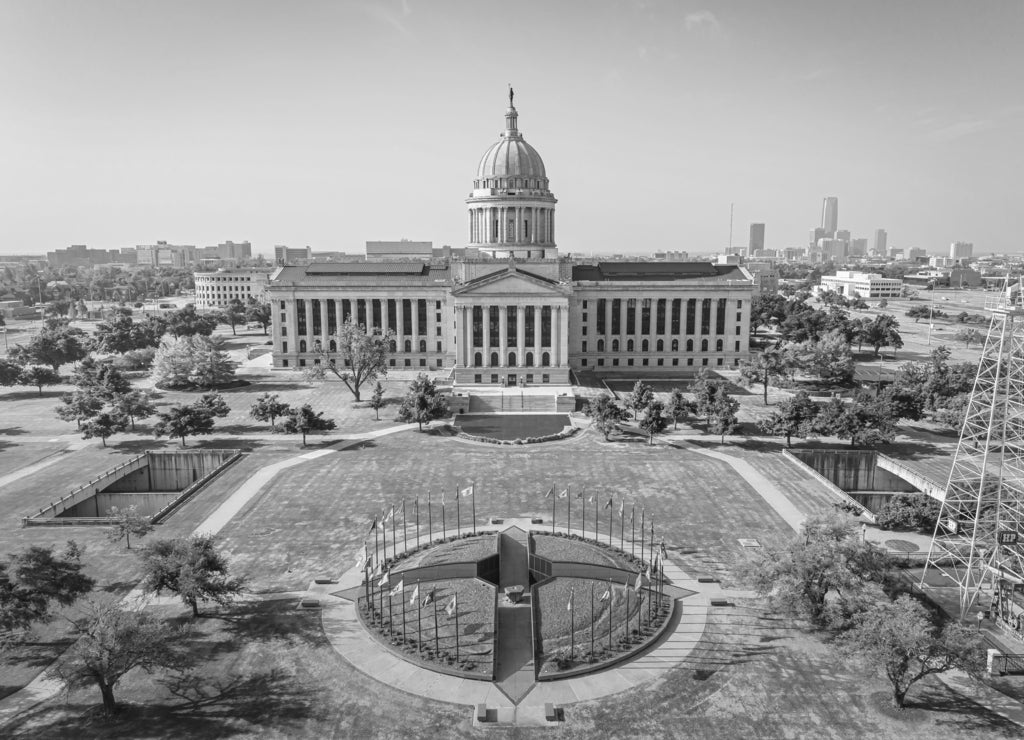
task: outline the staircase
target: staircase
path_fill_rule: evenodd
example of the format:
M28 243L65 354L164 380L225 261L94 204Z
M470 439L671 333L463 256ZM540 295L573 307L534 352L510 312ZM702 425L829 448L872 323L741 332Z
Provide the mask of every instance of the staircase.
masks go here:
M560 408L559 398L553 394L549 395L527 394L514 392L503 394L471 395L469 401L469 413L531 412L536 413L554 413L565 409ZM574 399L570 395L568 399L570 412L574 407Z

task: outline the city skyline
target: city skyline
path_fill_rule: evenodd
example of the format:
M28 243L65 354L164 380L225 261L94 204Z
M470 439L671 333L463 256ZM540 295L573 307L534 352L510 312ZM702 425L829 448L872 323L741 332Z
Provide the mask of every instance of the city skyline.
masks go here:
M0 133L7 142L0 193L8 213L0 223L0 254L39 253L78 244L108 250L157 241L211 246L227 239L252 241L254 253L271 254L274 244L361 253L367 240L422 239L458 247L467 244L465 205L479 158L502 130L508 83L515 87L520 131L544 159L559 208L560 252L644 254L667 249L699 254L742 245L750 223L764 223L766 249L805 246L827 195L843 201L838 227L864 239L885 228L890 246L942 254L956 241L973 242L976 255L1021 251L1012 238L1010 194L1024 157L1015 141L1024 113L1003 91L1024 87L1024 54L1015 45L1023 7L995 1L979 9L952 3L858 4L856 8L808 3L604 3L520 4L512 14L501 6L405 2L329 4L43 2L0 2L0 88L15 115L0 119ZM735 204L734 245L728 245L730 204ZM501 54L485 46L492 36Z

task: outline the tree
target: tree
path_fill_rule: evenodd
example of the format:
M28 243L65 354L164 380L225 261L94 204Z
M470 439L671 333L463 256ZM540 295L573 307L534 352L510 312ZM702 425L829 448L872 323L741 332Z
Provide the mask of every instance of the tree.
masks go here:
M639 426L648 436L649 445L653 445L654 436L664 431L668 424L668 418L665 413L665 405L660 401L652 399L644 406L644 415L640 422Z
M981 638L963 625L953 622L939 630L929 612L909 594L903 594L894 601L885 600L872 606L857 616L853 627L841 638L840 649L842 656L864 663L874 671L884 674L892 686L894 707L903 709L908 692L913 684L928 675L941 673L958 668L973 674L980 673L983 664Z
M82 422L91 418L100 412L104 405L103 399L90 391L77 390L71 393L63 393L56 409L56 416L63 421L75 421L77 426L80 430Z
M889 581L889 562L884 554L856 535L853 518L841 513L810 515L802 524L800 533L783 547L766 547L756 556L741 566L742 576L758 593L767 597L772 608L788 615L808 619L818 625L843 625L868 599L876 597Z
M592 420L594 427L601 431L606 441L610 440L610 434L619 428L619 423L629 418L629 412L622 408L606 393L603 393L587 402L583 412Z
M447 399L437 391L436 385L432 379L421 373L410 384L399 409L398 419L406 423L417 422L421 432L424 423L428 423L434 419L442 418L448 415L449 411Z
M0 385L5 386L15 385L17 383L23 368L20 364L6 359L0 358Z
M214 418L207 408L201 404L197 403L189 405L177 405L157 415L159 420L153 429L156 437L170 436L180 438L182 448L186 446L185 437L210 434L214 427Z
M128 393L131 389L131 384L118 369L108 364L99 366L96 376L96 390L100 397L108 401L115 397Z
M694 407L697 414L707 418L714 399L717 393L724 385L720 380L711 380L706 368L702 367L695 375L690 387L690 391L695 397Z
M918 323L921 318L931 318L933 309L931 306L922 305L918 305L912 307L905 312L906 317L915 318L915 323Z
M632 409L633 413L633 419L636 420L638 412L644 411L647 407L655 398L653 388L641 380L637 380L631 392L626 397L623 404L627 409Z
M839 399L834 398L820 410L814 423L815 431L822 434L850 440L850 447L889 443L895 438L895 421L889 409L866 393L858 393L848 405Z
M155 404L150 394L142 390L133 390L117 396L112 400L112 407L116 412L130 421L132 431L135 432L135 423L137 419L146 419L155 413Z
M899 324L894 316L887 314L878 314L867 329L866 342L872 345L875 351L875 357L879 355L881 347L888 346L898 349L904 345L898 330Z
M199 315L194 306L186 306L167 315L167 330L176 338L196 336L211 336L218 323L218 317L214 315Z
M302 434L302 445L305 446L307 433L332 430L336 428L336 424L333 419L323 418L323 412L314 412L310 404L305 404L299 408L291 409L283 418L282 430L288 434Z
M963 328L955 332L954 339L965 343L965 348L969 348L970 342L979 343L984 340L984 336L977 328Z
M384 386L378 381L375 386L373 394L369 403L370 407L374 409L376 418L379 422L379 410L385 405L384 398Z
M313 347L322 360L321 364L311 369L309 374L312 379L323 379L328 370L345 384L357 402L361 400L360 389L364 384L386 375L394 337L394 332L380 333L370 333L351 316L339 327L338 334L333 338L336 344L338 358L332 358L331 353L318 343Z
M963 426L970 397L969 393L962 393L955 396L943 400L942 405L936 409L933 418L935 422L954 430L960 430Z
M756 336L760 326L767 326L774 322L780 322L786 317L787 309L787 301L784 296L772 293L759 293L753 297L751 302L750 323L751 331Z
M93 338L93 349L99 352L121 354L136 350L158 346L166 328L166 322L160 317L152 316L141 322L136 322L132 317L130 310L118 309L112 317L106 321L98 323Z
M244 582L229 577L227 559L217 548L216 538L212 535L194 535L187 538L158 540L142 550L145 587L159 594L164 588L176 594L193 610L193 616L200 617L199 604L205 601L211 601L223 605L231 602L241 591Z
M888 307L888 303L887 299L884 298L879 301L878 306L879 310L883 310Z
M235 362L230 359L224 348L224 340L220 338L212 338L201 336L192 338L192 366L188 376L189 382L195 387L212 389L233 382L235 375Z
M818 413L818 406L813 402L805 391L800 391L791 398L782 401L774 412L768 417L760 420L758 424L761 431L772 436L784 436L786 440L786 446L791 448L791 439L793 435L806 438L812 434L814 429L814 421Z
M772 378L777 377L788 377L790 370L790 357L788 353L778 347L766 349L749 360L740 363L740 382L745 385L756 383L763 383L763 397L764 405L768 406L768 388Z
M108 508L107 517L113 520L111 529L108 534L108 539L116 543L125 538L127 549L131 549L130 538L133 534L140 538L153 531L154 527L149 518L139 513L135 504L122 508L116 506Z
M677 388L673 388L670 393L668 402L665 408L665 413L673 420L673 429L677 429L677 424L680 417L685 417L692 409L692 404L685 397L682 391Z
M195 403L195 404L206 409L211 416L219 418L225 418L230 412L230 408L221 395L215 392L203 394Z
M725 435L734 433L739 428L737 413L740 404L729 396L727 392L722 388L711 404L708 411L708 432L720 435L723 445Z
M45 320L42 330L32 338L26 346L18 345L10 351L11 359L23 364L36 364L49 366L56 373L62 365L83 359L88 355L87 338L82 330L71 327L66 319L53 318Z
M267 335L268 327L272 320L272 311L269 302L259 302L250 298L246 307L245 316L246 321L255 323L259 323L262 327L265 335Z
M137 668L150 672L158 668L182 669L189 664L189 654L184 643L188 631L162 623L148 613L127 609L114 601L103 604L92 604L85 616L74 621L75 642L48 671L49 675L61 682L68 690L94 685L100 689L105 711L110 714L118 710L113 689L124 675Z
M246 307L241 300L237 298L233 298L222 313L223 319L231 328L233 335L237 335L236 326L246 321Z
M106 447L106 439L116 433L126 431L128 424L128 420L116 412L102 412L84 421L80 427L84 439L100 438L104 447Z
M95 581L84 573L81 561L82 549L73 541L68 541L63 553L55 556L54 547L31 546L19 553L11 554L7 564L0 562L0 633L26 628L35 622L45 622L51 619L53 604L68 606L94 587Z
M29 365L23 368L18 378L18 383L22 385L33 386L38 388L39 396L42 396L42 387L49 385L54 385L60 383L61 379L58 373L50 367L43 365Z
M806 373L814 375L829 383L843 384L853 379L854 361L849 341L839 330L825 333L819 340L810 340L798 343L789 343L783 346L790 367L803 369Z
M249 414L253 419L263 422L269 422L272 429L276 418L282 417L290 412L291 408L288 404L281 402L276 394L264 393L257 398L250 408Z
M193 363L193 344L191 338L187 337L173 339L167 338L162 341L156 351L153 361L151 376L156 386L173 389L189 387Z
M880 529L901 530L911 530L929 534L934 531L941 509L941 502L925 494L908 494L900 493L890 497L877 512L876 519L876 524Z

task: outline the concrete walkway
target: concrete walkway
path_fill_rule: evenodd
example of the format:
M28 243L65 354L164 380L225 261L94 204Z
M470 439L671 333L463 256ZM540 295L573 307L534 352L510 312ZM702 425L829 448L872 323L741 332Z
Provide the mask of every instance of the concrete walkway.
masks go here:
M261 468L251 476L216 510L193 530L193 534L215 535L222 529L283 470L348 448L368 439L373 439L417 428L417 424L404 424L344 438L327 449L311 451L290 459ZM62 684L47 678L45 670L26 686L0 700L0 727L17 715L59 694ZM143 608L150 603L152 596L137 586L120 601L124 607L137 610ZM18 472L19 477L25 475L25 468ZM36 464L50 463L48 458Z
M496 620L495 657L495 682L506 696L517 705L535 685L535 666L533 652L533 612L530 592L526 590L521 601L515 604L503 594L506 588L514 586L529 587L529 535L518 527L513 527L500 534L500 563L498 604Z

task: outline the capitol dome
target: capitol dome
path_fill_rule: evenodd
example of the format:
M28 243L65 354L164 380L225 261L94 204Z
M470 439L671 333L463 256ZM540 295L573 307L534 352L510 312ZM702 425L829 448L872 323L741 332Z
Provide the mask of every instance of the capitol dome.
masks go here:
M521 137L516 128L504 131L501 139L488 148L480 160L477 175L478 180L513 177L525 177L547 179L544 164L538 152ZM515 109L510 109L514 116Z

